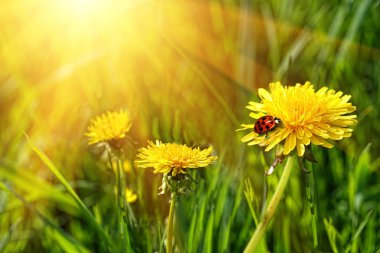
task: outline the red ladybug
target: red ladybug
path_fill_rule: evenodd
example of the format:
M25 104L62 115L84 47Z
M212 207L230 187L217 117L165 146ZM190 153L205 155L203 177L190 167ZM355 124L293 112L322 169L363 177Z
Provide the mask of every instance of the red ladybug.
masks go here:
M262 134L269 133L267 132L274 130L280 123L281 125L281 121L280 119L273 116L267 115L259 118L256 122L254 126L254 132L255 132L261 135Z

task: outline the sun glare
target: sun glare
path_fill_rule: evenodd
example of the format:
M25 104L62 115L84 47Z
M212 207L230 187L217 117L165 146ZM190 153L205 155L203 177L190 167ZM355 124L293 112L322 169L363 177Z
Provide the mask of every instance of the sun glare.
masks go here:
M84 17L88 15L103 15L111 10L115 3L114 1L98 0L57 0L53 2L58 12L63 12L68 15L66 16L69 18L73 15L83 15Z

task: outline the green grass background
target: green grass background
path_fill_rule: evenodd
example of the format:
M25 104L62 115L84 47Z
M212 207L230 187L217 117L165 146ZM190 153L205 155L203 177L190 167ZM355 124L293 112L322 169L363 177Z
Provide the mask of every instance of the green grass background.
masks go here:
M245 133L235 131L241 123L249 123L248 110L243 107L251 100L259 101L257 90L275 80L289 85L310 80L317 88L324 86L352 95L351 101L357 108L358 122L351 138L335 143L334 149L312 147L318 163L306 166L313 172L308 176L314 200L318 245L314 248L312 222L305 184L305 174L297 166L293 171L286 192L258 252L380 252L380 176L379 107L380 91L380 2L372 0L350 1L278 1L110 1L80 1L2 0L0 7L0 252L102 252L106 251L119 252L124 242L118 238L117 207L114 194L115 176L100 155L88 146L84 134L91 118L108 110L127 109L134 118L130 136L137 142L131 150L132 156L151 139L204 147L212 144L220 160L213 165L193 172L198 182L192 195L180 199L176 209L175 242L177 252L242 252L254 230L261 213L266 185L269 199L275 189L282 171L282 164L270 178L263 175L275 156L273 152L266 153L259 147L248 147L239 140ZM139 199L130 205L128 226L130 239L129 252L165 252L164 238L168 208L168 196L158 195L161 178L150 171L133 168L127 175L127 185L137 193Z

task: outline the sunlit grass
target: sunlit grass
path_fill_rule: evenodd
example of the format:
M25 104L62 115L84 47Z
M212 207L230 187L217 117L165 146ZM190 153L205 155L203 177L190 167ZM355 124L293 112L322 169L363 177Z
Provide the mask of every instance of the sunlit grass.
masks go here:
M309 80L318 88L327 86L352 95L352 103L357 107L358 123L351 138L337 143L332 150L313 150L318 163L306 167L313 172L308 177L314 203L318 246L314 249L313 228L306 188L305 173L300 169L294 168L283 198L260 246L262 252L379 252L379 167L379 116L380 52L378 47L380 24L379 4L369 0L349 2L329 1L298 2L273 0L266 2L172 1L82 0L78 1L6 0L0 3L0 252L117 252L124 247L119 235L118 204L115 200L116 168L96 147L88 147L85 134L92 118L107 111L128 110L131 118L129 158L123 162L126 186L134 190L138 198L128 205L128 227L130 246L135 252L165 252L166 234L169 195L158 195L162 178L134 165L136 151L152 139L204 148L212 145L219 161L207 168L192 173L197 183L192 194L180 198L177 203L173 245L178 252L242 252L261 218L264 203L275 191L284 167L280 165L271 177L264 176L274 157L274 152L264 153L260 147L246 147L240 140L244 134L235 132L241 122L250 122L244 107L250 100L258 100L257 89L278 80L286 85Z

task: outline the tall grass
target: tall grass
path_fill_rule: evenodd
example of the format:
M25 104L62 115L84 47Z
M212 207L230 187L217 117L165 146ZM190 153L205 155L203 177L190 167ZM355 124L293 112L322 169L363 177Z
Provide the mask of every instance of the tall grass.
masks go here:
M379 168L379 115L378 106L380 97L379 4L375 1L248 1L143 1L139 2L121 1L91 3L70 1L17 0L0 2L0 252L121 252L124 243L119 237L118 205L115 199L116 178L106 159L86 144L84 133L90 118L106 110L128 109L134 117L130 136L136 141L130 151L133 156L138 148L147 145L146 139L200 146L213 145L220 159L213 166L191 172L197 182L193 193L178 200L175 213L174 242L176 252L242 252L261 218L263 206L276 189L283 167L279 166L273 176L265 177L264 172L274 159L274 153L264 153L260 147L247 147L239 141L243 134L235 132L240 123L248 122L248 114L244 107L249 100L258 100L257 89L278 80L288 84L310 80L318 87L325 85L352 95L352 103L357 106L358 122L352 138L340 142L332 149L312 148L318 163L306 165L312 174L306 175L299 167L294 167L285 194L259 248L259 252L379 252L380 247ZM131 170L126 172L126 185L137 193L138 200L130 205L127 225L131 252L165 252L166 229L169 195L158 195L161 178L147 170L136 169L131 161ZM308 191L313 200L315 228L309 206Z

